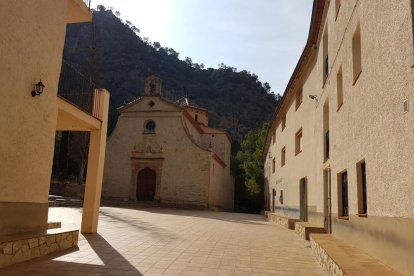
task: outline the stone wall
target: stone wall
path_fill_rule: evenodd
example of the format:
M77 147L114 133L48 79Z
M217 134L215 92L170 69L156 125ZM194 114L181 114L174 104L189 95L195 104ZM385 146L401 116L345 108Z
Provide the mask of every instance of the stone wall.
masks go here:
M79 231L69 231L65 232L49 230L48 232L53 234L41 234L28 238L16 238L16 240L5 242L0 242L0 268L49 254L55 252L67 249L72 247L77 246Z
M306 240L307 239L306 234L306 227L299 223L295 223L295 233L298 234L299 238L300 236L301 238Z
M295 219L282 216L276 214L268 211L265 211L265 216L267 219L267 220L276 224L284 227L290 229L294 229L295 225L295 222L300 221L297 219Z
M320 264L326 275L335 276L345 276L345 274L341 269L333 260L327 253L311 236L310 239L310 244L313 252L319 264Z

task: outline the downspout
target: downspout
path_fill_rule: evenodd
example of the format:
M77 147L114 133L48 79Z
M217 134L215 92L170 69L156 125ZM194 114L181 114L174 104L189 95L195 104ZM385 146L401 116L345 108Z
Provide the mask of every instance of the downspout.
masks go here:
M331 206L331 169L329 165L328 168L328 187L327 191L328 195L327 194L328 204L328 212L329 220L327 232L330 233L332 233L332 223Z

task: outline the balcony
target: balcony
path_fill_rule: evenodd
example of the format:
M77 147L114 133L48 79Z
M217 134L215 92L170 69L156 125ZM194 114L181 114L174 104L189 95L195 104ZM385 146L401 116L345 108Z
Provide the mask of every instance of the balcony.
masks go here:
M95 129L100 129L104 112L104 104L107 90L102 89L98 89L95 83L93 82L65 60L63 59L57 94L58 98L58 111L59 109L57 130L80 131L89 131Z
M68 0L68 11L66 21L67 24L74 23L91 22L92 20L92 14L90 11L91 0Z
M102 119L101 114L101 94L95 83L81 73L66 61L62 59L62 65L58 88L58 96L62 98L83 111L100 120Z

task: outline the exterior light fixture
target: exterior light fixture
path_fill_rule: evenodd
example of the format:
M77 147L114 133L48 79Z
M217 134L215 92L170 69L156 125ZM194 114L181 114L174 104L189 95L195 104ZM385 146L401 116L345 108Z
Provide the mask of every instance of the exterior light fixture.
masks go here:
M309 98L313 100L315 100L315 104L317 105L319 101L318 96L316 95L309 95Z
M35 91L34 89L31 93L32 97L39 96L42 94L45 87L45 86L41 81L41 79L35 86Z

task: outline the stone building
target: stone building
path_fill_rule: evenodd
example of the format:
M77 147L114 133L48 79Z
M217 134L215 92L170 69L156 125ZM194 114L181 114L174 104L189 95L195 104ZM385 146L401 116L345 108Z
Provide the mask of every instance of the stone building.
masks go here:
M313 12L307 44L291 77L280 104L275 111L268 134L264 155L265 161L266 207L278 215L299 219L323 228L334 237L348 244L356 246L386 264L407 275L413 275L414 233L414 123L413 103L414 99L413 1L314 0Z
M208 111L192 103L186 97L174 103L161 96L161 79L153 75L145 80L145 95L130 103L118 108L120 115L116 126L107 143L103 190L103 197L129 199L141 201L156 201L166 204L196 206L204 208L229 210L233 209L234 194L234 182L230 170L231 142L226 132L208 127Z

